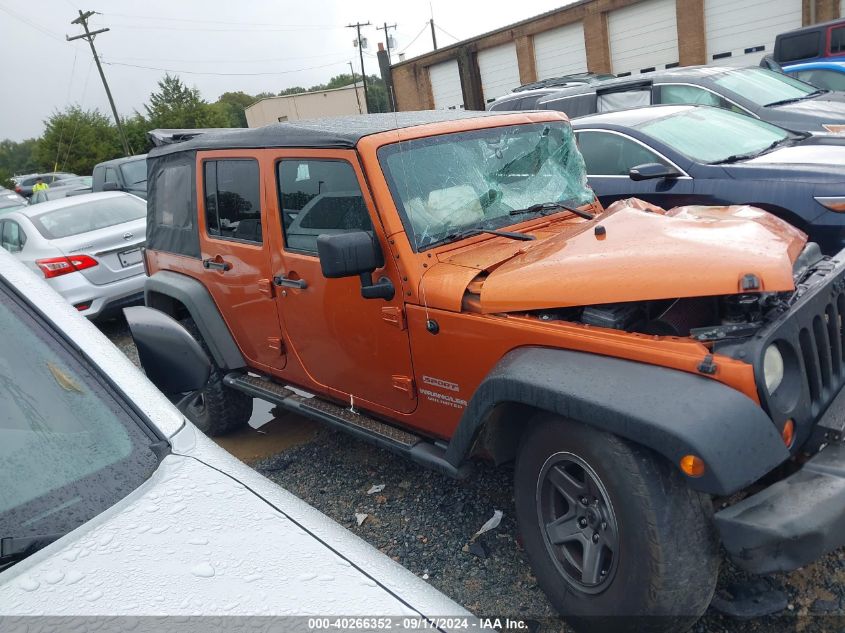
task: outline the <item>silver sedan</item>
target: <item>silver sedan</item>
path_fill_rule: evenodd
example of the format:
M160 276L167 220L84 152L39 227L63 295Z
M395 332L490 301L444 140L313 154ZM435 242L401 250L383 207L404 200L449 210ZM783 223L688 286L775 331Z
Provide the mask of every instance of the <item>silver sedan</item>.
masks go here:
M118 313L120 308L142 302L145 274L142 257L146 228L146 202L136 196L121 192L108 192L76 196L37 204L0 215L0 245L41 276L83 315L92 319Z

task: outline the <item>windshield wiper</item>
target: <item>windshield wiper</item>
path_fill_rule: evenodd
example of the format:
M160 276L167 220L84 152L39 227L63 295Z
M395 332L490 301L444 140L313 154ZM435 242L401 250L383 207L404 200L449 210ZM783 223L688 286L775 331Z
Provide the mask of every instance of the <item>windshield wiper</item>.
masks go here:
M465 238L474 235L483 233L495 235L521 241L531 241L536 239L533 235L529 235L522 233L480 228L475 227L453 232L427 245L429 247L439 244Z
M719 160L707 163L713 165L732 163L757 157L775 148L785 142L792 139L786 138L777 140L760 150L743 154L735 154Z
M765 107L779 106L802 101L808 99L824 94L831 91L825 89L819 89L807 94L800 97L791 98L773 102L765 105Z
M65 535L65 533L56 533L52 534L26 537L7 537L0 539L0 570L25 558L50 544Z
M514 209L509 212L510 215L517 215L540 212L543 215L556 211L565 210L575 214L585 219L591 220L595 217L592 213L585 211L557 202L548 202L544 203L538 203L522 209Z

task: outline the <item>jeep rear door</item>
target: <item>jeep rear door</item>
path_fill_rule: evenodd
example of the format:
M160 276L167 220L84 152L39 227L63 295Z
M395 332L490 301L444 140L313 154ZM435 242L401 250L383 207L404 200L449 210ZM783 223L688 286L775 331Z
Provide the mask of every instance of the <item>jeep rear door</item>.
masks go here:
M212 296L242 353L251 366L267 370L284 368L286 359L281 339L281 327L273 295L271 267L271 249L277 249L279 244L268 238L273 232L268 226L266 188L259 159L242 151L226 150L199 153L197 168L197 198L201 259L193 273L201 280ZM272 163L264 169L272 170Z
M384 237L355 152L347 150L277 150L275 169L283 248L278 269L274 271L277 280L276 295L286 337L309 382L316 383L323 392L340 399L373 404L373 408L405 413L413 411L416 406L408 333L405 324L401 292L390 300L362 298L359 278L326 279L322 274L316 248L317 235L359 230L374 231L384 250ZM373 277L389 277L396 288L402 288L395 264L390 260Z

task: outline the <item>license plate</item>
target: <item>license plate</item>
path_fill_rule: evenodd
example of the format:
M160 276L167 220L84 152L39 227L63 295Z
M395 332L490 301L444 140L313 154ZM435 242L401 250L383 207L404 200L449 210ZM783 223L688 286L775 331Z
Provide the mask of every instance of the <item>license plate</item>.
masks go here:
M118 253L118 256L121 264L124 268L139 264L142 260L142 253L141 248L136 248Z

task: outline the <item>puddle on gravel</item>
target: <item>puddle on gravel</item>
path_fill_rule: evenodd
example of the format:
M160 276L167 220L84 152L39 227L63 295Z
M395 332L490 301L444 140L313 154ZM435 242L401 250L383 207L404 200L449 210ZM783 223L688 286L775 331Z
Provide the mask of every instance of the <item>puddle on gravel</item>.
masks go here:
M292 413L280 411L271 403L256 399L254 403L253 414L247 427L222 437L213 438L217 444L241 460L249 464L270 457L293 447L309 442L319 427L319 424Z

